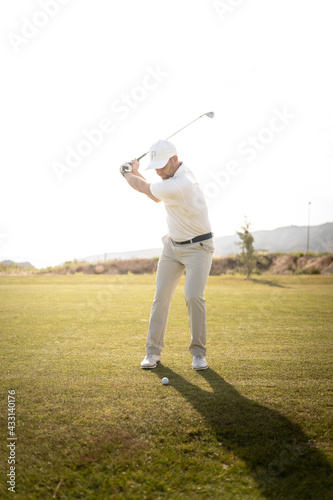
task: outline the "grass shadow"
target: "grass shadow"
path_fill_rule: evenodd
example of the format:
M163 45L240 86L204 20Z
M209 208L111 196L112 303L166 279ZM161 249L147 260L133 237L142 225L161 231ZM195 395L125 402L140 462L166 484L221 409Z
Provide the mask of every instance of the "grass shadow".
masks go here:
M200 413L224 447L232 452L245 462L249 471L253 476L266 499L283 500L327 500L333 497L332 469L325 455L311 444L310 440L298 424L294 423L280 413L242 396L236 389L212 369L197 372L199 377L203 377L212 386L213 392L208 392L191 383L169 368L162 365L153 371L159 378L168 377L172 386L187 400L196 411Z
M251 278L251 281L256 283L270 286L274 287L283 288L290 288L283 285L282 285L273 281L265 279L266 280L260 280L253 278Z

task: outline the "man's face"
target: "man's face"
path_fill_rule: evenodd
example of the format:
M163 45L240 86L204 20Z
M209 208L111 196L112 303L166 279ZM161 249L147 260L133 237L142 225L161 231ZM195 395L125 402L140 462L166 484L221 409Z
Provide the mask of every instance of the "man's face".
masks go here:
M178 168L178 157L176 156L171 157L168 162L162 169L156 169L156 173L164 180L171 178L174 174Z

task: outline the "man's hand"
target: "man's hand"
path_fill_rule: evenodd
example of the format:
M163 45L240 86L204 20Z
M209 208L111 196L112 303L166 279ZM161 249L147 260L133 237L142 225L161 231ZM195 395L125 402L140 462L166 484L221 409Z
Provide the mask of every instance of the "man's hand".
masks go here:
M138 160L136 159L135 159L130 162L130 163L132 166L132 173L136 175L138 175L138 172L140 164Z
M133 168L131 163L127 162L120 166L120 173L124 176L125 173L128 172L132 172Z
M133 160L125 163L121 165L120 169L121 175L122 173L123 177L126 172L130 172L134 174L135 175L140 175L138 172L140 164L138 160L136 159Z

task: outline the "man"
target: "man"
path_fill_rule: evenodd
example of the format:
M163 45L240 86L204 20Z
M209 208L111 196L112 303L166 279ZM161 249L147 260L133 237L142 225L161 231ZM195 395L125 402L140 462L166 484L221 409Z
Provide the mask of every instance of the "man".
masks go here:
M183 163L179 161L175 147L171 142L160 140L150 148L150 162L147 169L155 169L162 181L150 184L139 172L139 163L136 159L126 164L121 166L120 170L130 186L136 190L145 194L155 202L164 201L167 214L168 233L162 240L164 245L158 264L156 280L156 292L152 307L146 345L146 356L140 366L145 369L153 369L160 363L172 296L185 269L185 299L188 309L190 323L191 339L189 350L193 357L192 367L196 370L208 369L208 364L205 359L206 351L206 308L204 296L204 291L211 267L214 248L206 201L192 172Z

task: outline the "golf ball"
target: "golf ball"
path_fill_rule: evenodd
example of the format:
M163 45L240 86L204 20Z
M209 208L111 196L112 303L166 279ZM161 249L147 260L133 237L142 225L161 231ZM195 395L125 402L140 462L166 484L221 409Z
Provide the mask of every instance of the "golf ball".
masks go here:
M167 377L163 377L162 380L162 384L164 385L168 385L169 383L169 379Z

